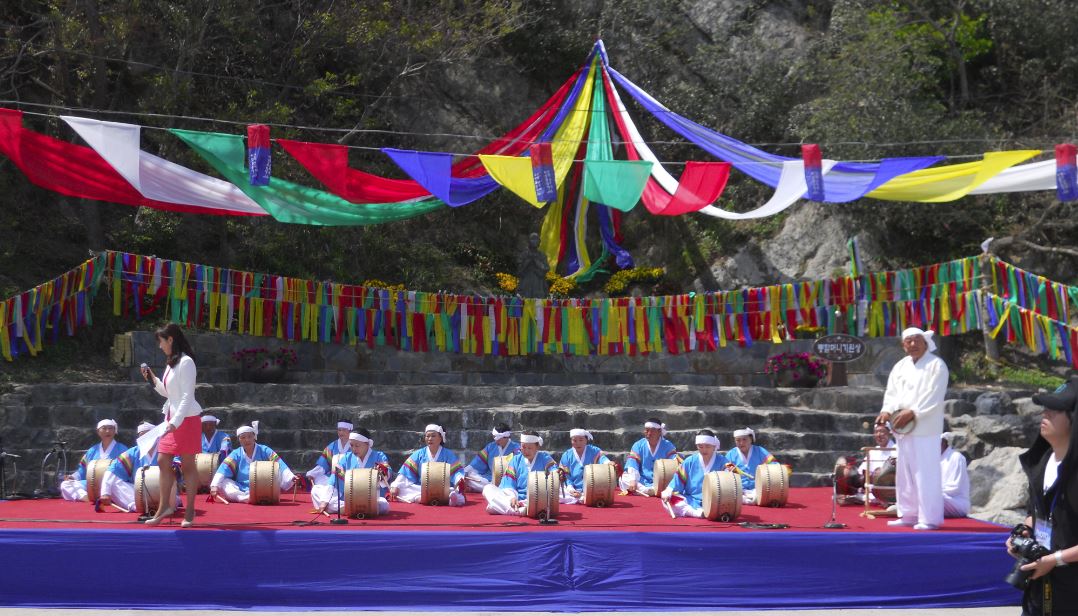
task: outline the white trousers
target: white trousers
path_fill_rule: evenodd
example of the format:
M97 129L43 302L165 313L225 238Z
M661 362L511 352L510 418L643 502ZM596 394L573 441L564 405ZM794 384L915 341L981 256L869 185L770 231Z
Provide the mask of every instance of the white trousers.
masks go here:
M671 503L671 507L676 517L684 517L703 518L703 512L702 508L694 508L690 506L687 500L682 499L675 503Z
M60 485L60 491L63 499L69 501L86 501L88 493L85 486L85 481L73 479L71 480L63 480Z
M397 499L406 503L415 503L419 502L422 493L421 486L411 482L401 474L398 474L390 486L397 489ZM455 488L451 488L450 492L448 506L462 506L465 502L465 497Z
M242 490L234 480L217 475L214 478L217 483L218 493L230 502L245 503L249 502L250 495L248 491ZM295 476L291 471L287 471L281 475L280 488L282 492L284 492L291 489L295 480Z
M464 468L465 482L465 487L470 492L482 493L487 485L491 485L491 481L487 479L469 466Z
M903 521L912 524L917 523L935 526L943 525L944 511L940 462L940 436L936 434L927 436L918 436L908 435L900 437L897 441L898 456L896 474L896 491L899 516Z
M306 475L311 481L313 486L320 486L329 485L330 481L330 476L327 475L322 467L316 466L307 472Z
M103 478L102 485L102 495L108 495L113 504L130 512L136 512L135 493L135 488L134 484L121 480L110 472L106 472ZM182 505L180 496L175 493L176 489L174 486L175 502L176 506ZM148 497L155 499L160 495L156 492Z
M483 495L487 503L487 512L493 515L523 515L527 508L527 499L519 501L516 509L511 507L512 499L517 496L515 490L497 488L490 483L483 491ZM562 495L558 499L559 504L578 504L578 498L566 495Z
M315 509L323 509L329 513L337 513L339 510L339 505L343 507L343 498L339 501L335 492L334 487L330 485L317 485L312 487L311 492L312 503ZM390 509L388 501L384 498L378 497L378 515L386 515Z
M956 499L945 494L943 495L944 503L944 518L963 518L968 516L970 507L969 499Z
M637 470L633 468L626 468L619 479L619 488L623 491L637 494L643 496L655 496L651 493L652 485L646 485L641 481L640 476ZM636 484L636 490L630 490L629 486L634 483Z

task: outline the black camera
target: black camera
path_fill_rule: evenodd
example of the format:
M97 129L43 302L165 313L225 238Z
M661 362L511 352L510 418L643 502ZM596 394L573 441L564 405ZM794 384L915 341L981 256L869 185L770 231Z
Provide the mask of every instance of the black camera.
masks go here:
M1031 536L1023 536L1023 532L1032 535L1032 529L1024 524L1017 524L1011 532L1011 544L1014 552L1018 558L1018 562L1005 579L1007 583L1019 590L1023 591L1028 587L1032 571L1022 571L1021 567L1053 553Z

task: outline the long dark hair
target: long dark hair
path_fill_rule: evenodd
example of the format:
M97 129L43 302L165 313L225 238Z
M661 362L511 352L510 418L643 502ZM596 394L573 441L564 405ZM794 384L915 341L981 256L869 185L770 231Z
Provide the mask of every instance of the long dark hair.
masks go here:
M180 359L181 355L185 354L194 359L193 351L180 326L175 323L169 323L165 327L157 329L155 333L156 338L161 339L172 338L172 354L167 357L167 365L174 368Z

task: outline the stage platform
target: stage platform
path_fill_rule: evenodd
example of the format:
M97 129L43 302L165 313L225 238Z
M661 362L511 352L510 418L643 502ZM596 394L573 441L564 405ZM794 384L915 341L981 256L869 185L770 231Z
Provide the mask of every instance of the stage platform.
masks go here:
M746 506L733 524L691 519L671 520L656 498L624 497L605 510L563 505L558 525L543 526L533 519L487 515L481 495L471 493L464 508L430 507L393 503L390 515L334 526L327 517L311 515L306 493L273 507L198 502L198 527L180 530L177 519L154 529L137 523L134 515L111 510L95 514L90 504L44 500L0 501L0 551L5 571L0 577L0 605L34 607L311 610L687 611L725 609L780 609L976 607L1017 604L1021 595L1001 580L1014 563L1002 547L1008 529L970 519L948 520L938 532L888 528L886 520L861 518L862 507L840 506L837 518L847 529L823 529L831 514L830 488L794 488L785 509ZM785 529L743 528L741 522L790 525Z

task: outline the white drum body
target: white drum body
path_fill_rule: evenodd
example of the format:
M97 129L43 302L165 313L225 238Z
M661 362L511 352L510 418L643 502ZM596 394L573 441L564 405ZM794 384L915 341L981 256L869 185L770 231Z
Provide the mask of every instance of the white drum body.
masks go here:
M702 507L705 518L714 521L732 521L740 515L741 509L743 490L740 476L728 471L713 471L706 474L703 479Z
M423 464L421 471L421 490L420 503L426 505L448 505L451 488L450 464L443 462L428 462Z
M343 499L344 515L351 518L361 518L374 517L378 515L379 480L377 469L370 468L353 469L346 472L344 478Z
M789 478L786 468L779 464L762 464L757 467L755 475L755 504L759 506L782 507L787 503L789 489Z
M584 478L582 496L584 505L594 507L605 507L610 505L614 502L618 484L615 466L611 464L591 464L584 467Z
M549 472L545 471L532 471L528 473L527 494L527 501L526 516L537 519L545 514L548 519L556 518L559 512L560 476L556 471Z
M276 461L258 461L251 464L249 478L249 503L253 505L277 505L280 501L280 481L279 466Z

